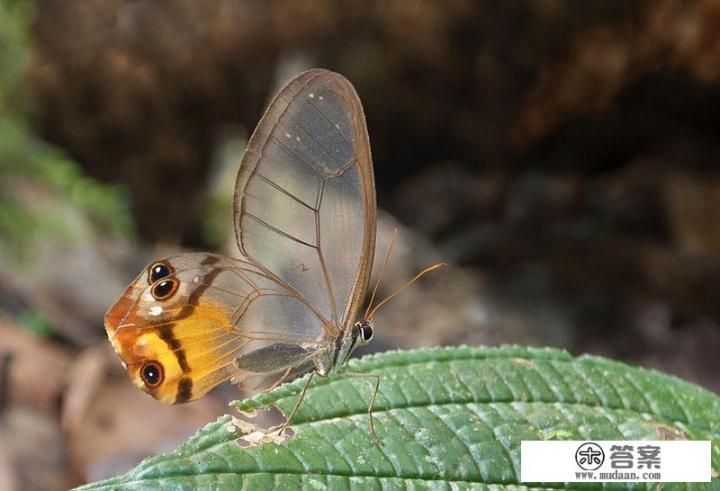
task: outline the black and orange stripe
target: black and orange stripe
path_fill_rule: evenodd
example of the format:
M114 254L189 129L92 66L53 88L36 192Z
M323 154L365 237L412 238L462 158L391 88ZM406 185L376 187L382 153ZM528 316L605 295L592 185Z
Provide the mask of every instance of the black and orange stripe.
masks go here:
M177 321L187 318L193 315L200 299L212 282L219 274L223 269L219 267L215 267L206 274L204 279L204 283L196 288L188 297L188 301L183 307L175 319L175 322L158 326L156 329L158 335L166 344L168 348L174 355L183 373L188 375L192 370L188 363L186 353L182 346L182 342L174 336L174 331ZM185 375L179 380L175 400L175 404L189 401L192 397L192 392L193 382L191 377ZM214 266L220 259L216 256L208 256L201 262L201 266Z

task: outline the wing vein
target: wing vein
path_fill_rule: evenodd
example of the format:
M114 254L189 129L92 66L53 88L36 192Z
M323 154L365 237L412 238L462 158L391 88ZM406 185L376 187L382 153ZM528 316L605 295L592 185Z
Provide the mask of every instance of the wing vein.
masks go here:
M258 177L269 185L281 192L303 206L313 211L317 211L317 210L303 201L298 197L288 191L281 186L270 179L259 173L255 173L252 177Z
M244 215L254 220L277 234L304 245L314 249L317 249L316 245L311 244L295 237L269 224L263 220L252 214L246 211L245 210Z
M259 288L256 282L252 280L249 276L247 271L240 268L233 268L228 270L237 276L241 279L241 280L245 282L250 286L252 290L258 290ZM260 270L261 271L253 271L254 273L259 275L267 279L271 279L264 273Z
M323 179L323 174L316 169L316 168L299 156L293 151L282 143L281 139L280 139L273 134L272 139L278 146L286 152L292 157L302 164L321 179Z
M330 175L325 178L330 179L341 177L348 170L356 164L357 160L354 156L348 162L344 164L335 171Z
M298 122L298 125L303 132L312 139L323 152L334 162L339 165L343 165L330 151L326 149L324 145L309 131L306 128L302 123ZM323 178L326 178L326 174L322 173Z
M313 103L308 101L308 104L317 112L333 127L333 131L339 135L348 145L352 146L352 144L340 131L336 125L317 105ZM333 95L337 96L333 91Z
M336 324L338 321L337 308L333 291L322 250L321 227L319 210L321 206L322 197L320 197L320 202L318 205L318 211L315 212L315 222L316 242L318 246L316 249L322 273L323 281L332 311L332 319ZM324 180L320 189L324 190L325 184Z

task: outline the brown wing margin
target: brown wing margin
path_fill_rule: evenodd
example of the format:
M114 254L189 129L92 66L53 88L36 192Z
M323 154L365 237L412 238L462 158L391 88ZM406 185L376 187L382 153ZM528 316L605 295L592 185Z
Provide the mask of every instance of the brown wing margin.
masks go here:
M342 313L341 326L356 318L366 291L373 259L375 244L375 232L376 206L373 169L364 113L358 96L350 82L339 74L323 69L313 69L303 73L286 85L271 103L259 123L248 144L237 178L233 207L236 238L241 251L258 267L271 276L299 298L303 298L302 293L290 285L249 253L241 225L244 214L245 191L249 181L262 161L264 150L269 141L274 130L289 107L310 83L321 83L323 87L332 91L342 102L351 126L353 137L353 148L361 183L364 214L363 221L364 225L361 253L357 260L356 276L352 288L344 306L338 306ZM329 277L323 263L324 277ZM330 289L332 285L326 285L326 290ZM333 296L329 290L328 295Z

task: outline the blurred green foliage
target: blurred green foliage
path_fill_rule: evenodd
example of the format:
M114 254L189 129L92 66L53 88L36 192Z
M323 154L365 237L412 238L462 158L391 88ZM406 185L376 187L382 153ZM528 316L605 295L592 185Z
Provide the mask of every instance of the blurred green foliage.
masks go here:
M134 230L124 191L118 187L101 184L83 175L80 167L59 149L41 140L32 130L25 109L23 89L24 74L32 53L30 27L34 12L31 4L23 0L4 1L0 1L0 247L17 258L25 258L32 254L32 245L49 236L73 238L76 232L69 226L67 218L58 202L78 209L97 226L111 233L129 235ZM38 206L27 206L36 202Z
M28 332L40 337L46 337L53 334L53 330L49 320L38 311L32 310L25 310L19 317L20 325Z

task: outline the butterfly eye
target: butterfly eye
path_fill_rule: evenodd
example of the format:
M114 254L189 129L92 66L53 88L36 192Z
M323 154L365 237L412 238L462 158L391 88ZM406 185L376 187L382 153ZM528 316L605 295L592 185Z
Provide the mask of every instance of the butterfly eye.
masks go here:
M140 373L142 379L146 386L153 388L158 386L163 380L164 376L164 372L161 364L155 361L147 361L142 367Z
M367 343L371 341L373 337L373 330L371 326L366 323L362 323L359 327L359 335L363 343Z
M160 281L153 286L151 290L151 293L154 298L159 301L166 300L173 296L178 289L179 283L176 279L168 279Z
M151 285L157 281L168 276L174 272L173 268L172 268L167 264L163 262L158 262L151 265L148 270L148 281Z
M373 336L373 328L368 325L364 325L361 329L361 335L364 342L368 342L372 340Z

